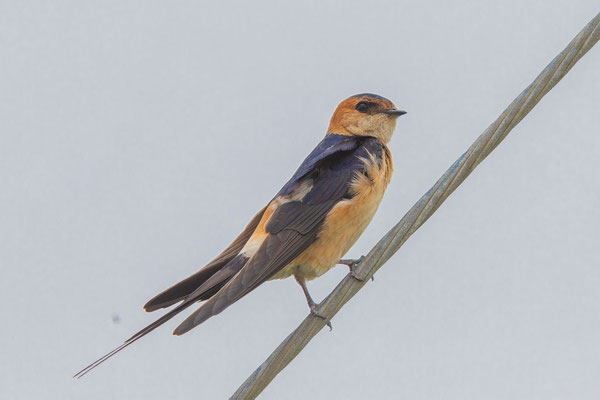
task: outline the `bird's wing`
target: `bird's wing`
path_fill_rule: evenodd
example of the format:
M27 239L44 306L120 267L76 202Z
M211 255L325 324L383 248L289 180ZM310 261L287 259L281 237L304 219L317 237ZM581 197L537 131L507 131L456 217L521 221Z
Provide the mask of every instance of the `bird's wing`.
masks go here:
M228 281L240 269L225 268L239 253L257 227L267 207L265 207L255 215L240 235L219 255L196 273L170 287L154 297L143 306L144 310L149 312L168 307L187 298L193 297L197 300L204 300L210 297ZM284 195L295 187L300 180L313 169L318 162L337 152L353 150L357 147L357 142L351 137L339 135L327 135L315 148L303 162L292 177L281 190L278 196ZM204 289L199 294L199 288Z
M213 295L230 279L238 272L241 267L239 261L235 259L257 227L267 207L265 207L255 215L243 231L225 250L209 263L197 272L160 293L147 302L143 307L145 311L150 312L163 308L169 307L178 302L185 300L205 300ZM292 177L281 190L278 196L284 195L295 187L302 178L319 162L325 158L337 152L351 150L356 148L357 142L350 137L339 135L328 135L322 140L303 162Z
M248 242L260 241L258 247L238 273L215 294L178 326L174 332L175 336L183 334L212 316L216 315L267 280L284 267L313 243L317 238L327 214L340 201L350 198L349 189L352 181L357 173L365 171L362 159L381 151L381 147L376 140L344 136L340 138L334 138L338 144L323 146L316 146L326 149L326 155L313 154L301 166L290 182L286 184L269 206L257 228L263 230L264 234L251 237Z
M182 334L219 312L255 288L295 258L315 240L325 217L334 205L348 195L348 188L354 174L363 167L359 158L376 153L380 150L375 139L366 139L328 134L305 160L296 172L270 203L253 218L246 228L230 246L213 261L194 275L160 294L148 302L145 307L148 312L171 305L178 301L183 302L128 339L124 343L75 374L75 378L80 378L108 359L166 322L199 300L208 299L204 305L190 316L175 330L174 334ZM243 248L260 229L265 234L257 251L251 256L243 253Z
M236 257L244 246L256 228L262 217L267 207L265 207L255 215L243 231L227 248L208 264L194 274L172 286L154 297L145 304L143 308L146 312L151 312L161 308L165 308L183 300L200 287L215 274L222 269ZM212 294L208 291L197 299L203 300L203 296L208 296Z

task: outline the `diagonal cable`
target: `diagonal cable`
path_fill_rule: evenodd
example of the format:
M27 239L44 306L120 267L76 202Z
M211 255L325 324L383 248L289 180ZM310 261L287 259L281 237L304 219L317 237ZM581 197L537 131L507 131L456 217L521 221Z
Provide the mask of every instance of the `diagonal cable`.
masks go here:
M477 139L470 147L415 204L405 215L371 250L365 258L357 267L357 276L361 277L361 282L348 274L319 305L318 314L325 317L325 319L310 314L274 351L248 378L230 398L237 400L255 399L281 370L285 368L308 343L343 306L346 302L356 294L374 274L437 209L448 197L497 146L508 134L569 71L577 61L593 47L600 38L600 13L584 27L562 52L558 54L536 78L502 113Z

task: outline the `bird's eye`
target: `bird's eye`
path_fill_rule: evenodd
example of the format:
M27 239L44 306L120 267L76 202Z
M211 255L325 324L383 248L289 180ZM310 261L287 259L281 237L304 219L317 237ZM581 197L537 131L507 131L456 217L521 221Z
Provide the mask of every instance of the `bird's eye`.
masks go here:
M355 109L360 112L365 113L366 113L369 107L369 103L365 101L361 101L356 105Z

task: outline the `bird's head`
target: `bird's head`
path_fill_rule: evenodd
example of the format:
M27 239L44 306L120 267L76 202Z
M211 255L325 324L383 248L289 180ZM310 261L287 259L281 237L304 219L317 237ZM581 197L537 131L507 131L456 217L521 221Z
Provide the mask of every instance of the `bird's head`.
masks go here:
M378 95L367 93L352 96L342 101L336 109L331 119L327 134L336 134L358 136L369 136L374 137L385 143L389 142L393 133L396 123L397 117L406 113L405 111L397 110L393 103L389 100Z

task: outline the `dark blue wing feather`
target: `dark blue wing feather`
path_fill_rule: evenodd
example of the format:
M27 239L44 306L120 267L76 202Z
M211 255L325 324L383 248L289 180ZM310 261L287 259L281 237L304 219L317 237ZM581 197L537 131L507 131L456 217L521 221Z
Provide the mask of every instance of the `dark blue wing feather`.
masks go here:
M374 138L363 138L329 135L318 145L279 193L278 196L285 196L305 180L310 180L312 185L309 192L301 199L282 204L275 210L263 228L269 234L256 252L233 278L201 307L193 313L176 328L174 334L178 335L183 334L212 316L216 315L251 291L283 268L316 240L328 213L337 203L352 196L349 191L355 173L365 173L362 159L371 155L380 160L382 156L383 146Z
M356 137L333 134L329 134L321 141L302 163L292 177L283 187L275 197L280 196L284 196L290 192L302 177L312 170L318 162L335 153L341 151L349 151L357 148L360 143L360 139Z

